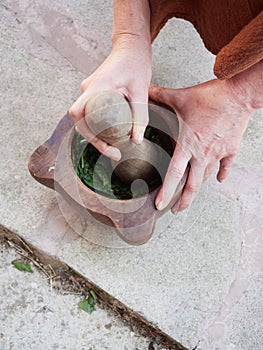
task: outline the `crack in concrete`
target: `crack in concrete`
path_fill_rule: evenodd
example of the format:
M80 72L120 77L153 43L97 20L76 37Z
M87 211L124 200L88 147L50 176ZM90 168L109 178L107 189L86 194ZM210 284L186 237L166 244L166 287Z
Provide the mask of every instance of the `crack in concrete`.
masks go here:
M215 317L206 318L203 324L202 337L196 349L203 350L215 350L219 348L230 350L236 349L235 344L226 344L227 323L231 316L234 305L239 301L246 290L248 289L250 280L263 271L263 258L262 254L263 242L262 236L263 218L261 205L263 193L260 197L260 191L256 186L260 187L262 172L258 172L253 169L249 169L236 164L233 168L231 177L232 176L241 181L233 187L233 180L228 181L224 187L220 187L216 184L212 184L213 191L219 192L228 199L236 204L236 222L238 223L237 232L237 254L235 268L228 283Z
M163 332L156 326L146 320L143 316L135 312L125 305L120 302L98 286L94 284L72 269L69 266L38 250L15 234L4 227L0 224L0 244L12 242L12 246L18 248L18 253L21 248L26 252L26 256L34 263L37 268L41 268L42 271L47 269L47 273L50 273L50 266L55 274L53 277L61 279L61 289L64 289L65 291L78 292L86 296L88 290L92 289L96 293L98 305L108 311L111 311L115 316L120 317L123 321L128 323L132 330L134 330L143 336L150 337L158 344L165 347L170 350L187 350L187 349L170 336Z

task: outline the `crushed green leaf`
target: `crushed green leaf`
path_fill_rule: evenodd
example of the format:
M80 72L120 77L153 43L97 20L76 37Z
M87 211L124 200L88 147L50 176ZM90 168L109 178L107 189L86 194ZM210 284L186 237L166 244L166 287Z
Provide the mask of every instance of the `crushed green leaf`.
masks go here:
M95 300L98 298L93 290L90 291L90 297L89 295L88 299L80 301L78 304L78 307L84 311L90 314L94 311L96 310L95 305Z
M26 271L32 273L33 273L33 271L29 263L25 263L18 261L14 260L13 262L12 260L12 265L17 269L20 271Z
M114 172L112 174L110 159L100 154L100 152L92 145L85 140L81 135L76 132L73 138L71 152L72 161L75 172L82 182L88 187L95 192L110 198L121 199L130 199L134 197L138 197L147 193L140 191L137 193L132 193L130 186L124 183L116 176ZM161 138L154 128L148 126L146 129L145 136L150 141L155 143L159 146L161 146ZM152 181L148 183L148 190L151 192L161 185L161 177L155 177Z
M90 293L94 300L98 299L97 298L97 297L94 291L92 290L91 289Z

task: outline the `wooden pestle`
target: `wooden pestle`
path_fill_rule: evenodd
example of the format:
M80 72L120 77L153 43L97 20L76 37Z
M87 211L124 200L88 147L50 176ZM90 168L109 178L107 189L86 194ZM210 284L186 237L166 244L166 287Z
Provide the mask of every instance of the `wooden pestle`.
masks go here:
M131 139L132 127L132 112L129 104L121 94L113 91L103 91L93 95L88 102L85 109L85 119L89 128L94 134L107 143L120 149L122 156L121 161L111 161L115 174L119 177L121 181L130 184L137 179L142 179L149 182L155 176L157 172L155 168L158 164L159 160L159 154L157 150L157 146L145 138L140 145L135 144Z

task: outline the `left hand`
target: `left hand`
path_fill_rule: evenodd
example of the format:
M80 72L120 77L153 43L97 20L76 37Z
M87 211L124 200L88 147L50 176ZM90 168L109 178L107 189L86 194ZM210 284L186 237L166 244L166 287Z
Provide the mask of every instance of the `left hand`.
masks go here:
M220 164L217 176L218 181L223 181L227 176L233 161L237 153L242 136L246 129L249 120L254 110L250 106L240 103L240 96L234 91L234 87L226 80L212 80L189 88L175 89L163 88L155 85L151 85L149 95L151 99L169 106L175 111L179 119L179 134L176 147L165 177L164 182L156 198L155 202L157 209L162 210L169 204L178 185L189 163L190 167L189 175L180 200L179 206L173 207L171 211L180 211L189 207L200 188L204 180L208 178L216 166Z

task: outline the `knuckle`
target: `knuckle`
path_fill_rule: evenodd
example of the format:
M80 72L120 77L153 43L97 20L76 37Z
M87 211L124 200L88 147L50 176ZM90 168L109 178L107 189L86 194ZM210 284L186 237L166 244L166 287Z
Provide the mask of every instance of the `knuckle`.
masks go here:
M162 98L163 94L163 88L159 86L154 86L153 89L153 93L155 97L156 100L158 100Z
M200 188L199 185L192 183L188 183L186 186L186 191L192 193L196 193L198 192Z
M199 164L207 165L209 162L209 158L210 160L209 154L200 153L199 155L198 153L198 160Z
M229 143L228 147L226 147L224 154L224 158L230 160L236 156L239 150L239 145L234 142L230 144Z
M94 147L97 148L98 148L98 144L100 140L96 137L98 136L96 136L92 138L92 142L91 142ZM99 148L102 149L102 147Z
M86 80L83 80L80 85L80 89L82 93L85 91L86 87Z
M238 151L238 146L234 146L232 149L230 156L233 157L235 157L237 155Z
M174 164L172 163L169 170L169 174L173 177L176 178L181 179L183 175L183 170L176 165L178 164Z
M219 152L218 150L214 149L213 150L212 144L211 146L210 144L205 146L202 152L200 152L200 158L201 158L205 159L210 157L210 155L214 153L217 157L217 155Z
M98 138L96 144L97 146L99 151L103 154L106 152L107 152L107 151L109 147L108 145L104 143L98 144L99 140Z
M68 111L74 121L76 122L77 120L75 108L73 106L71 107L70 107Z
M104 143L103 143L99 145L99 149L101 153L105 153L108 149L109 148L108 145L107 145Z

